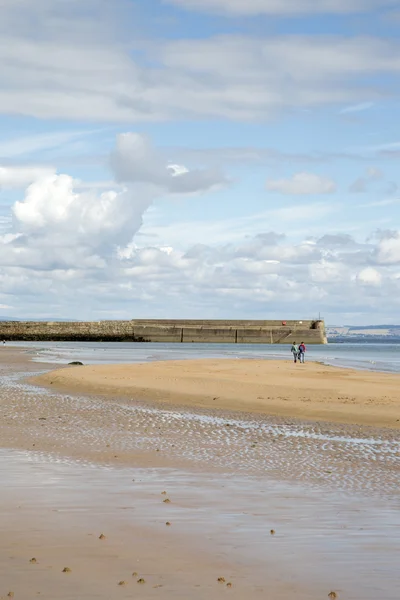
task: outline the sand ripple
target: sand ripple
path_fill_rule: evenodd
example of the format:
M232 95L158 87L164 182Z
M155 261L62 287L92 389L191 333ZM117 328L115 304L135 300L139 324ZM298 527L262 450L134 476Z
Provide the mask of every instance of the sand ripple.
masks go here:
M3 423L9 426L15 425L15 436L20 438L22 432L27 440L38 439L56 450L81 447L83 454L95 458L109 448L109 453L154 452L160 456L198 463L224 471L257 476L262 474L289 480L307 481L337 490L388 495L397 495L400 461L400 443L397 432L367 428L293 421L261 416L223 413L215 411L159 406L136 402L129 404L123 400L55 394L22 383L23 372L3 376L0 392Z

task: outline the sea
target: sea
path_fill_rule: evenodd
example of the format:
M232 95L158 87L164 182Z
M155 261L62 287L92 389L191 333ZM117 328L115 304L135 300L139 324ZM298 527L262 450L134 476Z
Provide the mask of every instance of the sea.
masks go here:
M213 344L138 343L122 342L11 342L7 345L24 347L34 362L65 364L74 361L80 361L85 364L138 363L155 361L211 358L242 359L258 359L291 360L291 345ZM325 345L313 345L307 347L306 361L314 361L333 366L363 370L396 373L400 372L400 338L394 338L389 341L360 341L356 342L342 341L333 341Z

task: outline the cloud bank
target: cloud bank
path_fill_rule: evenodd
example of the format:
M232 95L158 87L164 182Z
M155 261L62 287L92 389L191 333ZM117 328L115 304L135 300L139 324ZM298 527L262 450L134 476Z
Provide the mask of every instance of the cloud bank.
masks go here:
M370 104L381 98L389 98L393 102L399 99L400 43L395 37L385 39L374 36L273 35L265 38L230 34L209 36L198 39L141 40L139 23L136 37L126 32L125 17L134 8L122 0L112 3L90 0L86 3L42 0L37 2L2 0L0 59L2 66L2 84L0 92L0 112L9 115L25 115L41 119L65 119L92 122L125 123L179 119L210 119L266 121L280 112L333 106L362 105L367 97ZM195 1L177 0L184 7L217 8L239 14L286 14L314 11L317 4L321 12L347 13L382 7L382 3L374 0L327 0L316 3L309 0L207 0ZM138 20L131 14L133 24Z
M330 319L344 312L356 315L379 309L384 298L387 312L394 308L400 291L400 230L377 231L367 242L342 233L300 237L287 231L265 229L268 220L284 224L321 217L327 207L313 204L270 209L263 215L254 215L245 223L240 219L222 221L228 235L218 235L218 222L186 223L177 221L175 229L142 225L155 200L164 202L178 194L191 198L216 185L224 185L226 177L213 175L203 168L191 169L172 161L145 136L133 133L119 135L110 161L120 185L103 191L61 173L34 171L35 180L27 186L24 197L13 205L11 227L0 238L0 250L2 258L0 303L19 317L38 316L81 318L125 318L157 316L194 317L237 317L246 313L266 319L277 314L296 315L301 305L304 316L315 317L323 306ZM275 186L279 193L329 193L331 182L309 174L305 178L296 176Z

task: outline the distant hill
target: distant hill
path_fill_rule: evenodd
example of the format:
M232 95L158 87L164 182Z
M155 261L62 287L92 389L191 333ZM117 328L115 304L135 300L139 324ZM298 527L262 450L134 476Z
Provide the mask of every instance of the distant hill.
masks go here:
M4 321L2 322L11 321L44 322L68 322L81 321L78 319L54 318L50 317L46 318L30 318L28 317L23 319L14 317L0 316L0 322Z
M400 325L392 325L382 325L348 326L327 327L326 329L328 338L334 338L338 337L343 338L377 338L375 337L385 338L400 337Z

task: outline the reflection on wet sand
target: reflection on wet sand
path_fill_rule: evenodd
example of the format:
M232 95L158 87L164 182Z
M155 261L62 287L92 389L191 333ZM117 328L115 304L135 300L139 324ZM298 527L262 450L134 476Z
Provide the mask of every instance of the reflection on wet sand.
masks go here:
M154 590L163 588L162 598L219 598L224 591L217 581L223 577L233 598L260 598L267 593L278 600L293 597L310 600L327 597L332 590L340 597L356 600L397 599L400 513L393 501L319 490L298 484L273 482L260 477L169 469L104 468L93 465L77 465L72 461L26 452L0 451L1 479L6 484L2 502L2 537L7 543L0 555L1 571L7 574L0 594L10 588L26 599L29 589L40 591L40 598L113 598L118 581L126 581L126 598L132 597L139 579L146 580L140 598L156 598ZM63 579L62 571L67 564L72 578ZM162 491L166 491L171 503L163 503ZM38 564L29 564L33 555Z

